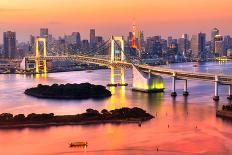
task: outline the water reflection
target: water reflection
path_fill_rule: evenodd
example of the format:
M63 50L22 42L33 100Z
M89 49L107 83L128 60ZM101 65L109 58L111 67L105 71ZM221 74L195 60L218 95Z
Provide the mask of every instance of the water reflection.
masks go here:
M44 84L61 83L79 83L88 81L95 84L105 84L109 82L110 75L108 70L100 70L93 73L80 72L58 73L43 75L30 76L20 75L1 75L0 78L0 107L2 112L21 113L34 113L52 112L56 114L74 114L82 112L89 108L100 110L104 108L110 110L123 107L140 107L157 116L155 119L145 123L140 127L136 124L132 124L114 125L110 124L81 126L68 126L32 129L10 130L0 130L0 154L25 155L32 155L36 154L35 149L40 154L50 155L53 154L83 154L84 150L72 149L68 148L69 143L75 141L88 141L88 146L86 154L103 154L112 155L117 154L121 155L130 154L153 154L156 150L156 146L159 146L160 154L198 154L215 154L226 155L232 153L232 128L231 121L227 121L215 117L215 109L223 104L232 104L226 99L227 89L220 87L220 101L216 103L212 100L213 92L214 88L212 84L199 81L190 81L188 86L191 93L188 97L181 96L182 89L177 89L179 95L175 98L170 98L171 88L171 79L164 79L166 88L164 93L149 94L131 91L131 71L127 71L127 76L128 87L111 87L107 88L114 94L110 98L103 100L72 100L68 101L64 100L43 100L30 97L23 94L24 90L40 83ZM205 64L200 64L198 70L203 71L216 72L222 68L224 72L232 75L232 63L221 64L215 63L207 63ZM193 70L192 63L182 64L181 69L186 70ZM169 67L178 67L179 64L173 64Z
M110 99L109 100L108 108L109 110L113 110L119 108L125 107L127 106L126 99L126 94L125 90L126 92L125 88L126 90L125 86L122 86L118 87L110 87L109 90L111 91L112 95ZM116 91L117 88L117 90L119 95L117 95L115 91Z

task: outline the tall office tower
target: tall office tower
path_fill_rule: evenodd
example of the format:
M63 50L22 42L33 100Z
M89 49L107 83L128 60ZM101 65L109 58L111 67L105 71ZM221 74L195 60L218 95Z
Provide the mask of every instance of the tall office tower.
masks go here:
M212 28L211 35L211 52L212 50L215 54L215 36L218 35L219 35L219 29L215 28L213 30Z
M198 35L198 51L199 51L201 55L205 53L206 43L206 34L205 33L201 33L201 31Z
M187 51L189 48L189 44L188 35L187 34L183 34L181 38L178 39L178 49L179 53L184 54L182 55L186 55Z
M198 33L198 35L193 35L191 40L191 44L192 54L195 56L199 56L197 55L203 56L205 54L206 44L206 34L204 33Z
M132 32L129 32L127 40L127 44L129 48L131 44L132 42L132 36L133 36Z
M232 40L231 36L227 35L228 36L224 36L223 43L224 52L227 52L228 49L232 49Z
M95 48L96 42L95 33L95 29L90 29L90 48Z
M48 36L48 28L41 28L40 31L40 37L45 38L49 37Z
M218 56L224 56L223 49L223 36L219 35L216 35L214 41L215 39L215 55Z
M198 39L198 35L192 35L191 42L191 47L193 56L198 56L199 48L198 42L199 44Z
M34 52L35 50L35 36L31 35L30 36L29 49L30 52Z
M8 31L6 32L4 32L3 35L4 52L4 58L15 58L16 54L16 32Z
M171 47L169 46L173 43L172 40L173 40L171 36L169 36L167 40L168 47Z
M144 35L143 31L139 31L138 34L138 47L142 50L144 50L145 46L145 42Z

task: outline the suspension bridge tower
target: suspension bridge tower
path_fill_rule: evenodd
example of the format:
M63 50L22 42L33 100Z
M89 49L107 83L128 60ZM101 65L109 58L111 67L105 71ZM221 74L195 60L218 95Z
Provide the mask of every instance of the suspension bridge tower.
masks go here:
M123 62L125 61L124 46L125 48L124 42L124 38L122 37L117 37L111 36L110 43L111 41L111 54L110 52L111 58L111 63L110 70L111 68L110 84L106 85L109 86L126 86L129 84L125 83L125 70L123 66L121 67L120 67L113 65L117 63L117 61ZM115 82L115 77L118 76L119 76L120 80L120 82L118 83ZM119 45L117 46L114 45ZM120 46L121 47L117 47L119 46Z
M47 56L47 52L46 47L47 47L46 42L46 38L38 38L40 37L36 38L36 44L35 55L36 53L35 60L35 69L36 71L34 72L39 73L47 73L47 68L46 61L45 57ZM41 55L39 51L39 43L42 43L43 45L43 50L42 57L45 58L41 60Z

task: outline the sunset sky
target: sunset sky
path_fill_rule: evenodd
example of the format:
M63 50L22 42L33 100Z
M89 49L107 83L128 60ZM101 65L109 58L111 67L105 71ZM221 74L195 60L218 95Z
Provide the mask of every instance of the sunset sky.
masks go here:
M126 35L131 30L131 26L134 20L138 28L136 29L144 30L145 36L158 35L162 35L166 37L171 34L175 37L179 37L183 33L189 33L190 35L201 31L208 34L212 28L217 27L220 29L222 34L232 34L231 29L232 31L232 0L0 0L0 33L7 30L12 30L17 32L17 39L20 41L24 41L29 40L29 34L38 35L40 27L48 27L50 32L56 37L61 35L68 34L75 31L79 31L83 38L89 39L89 28L95 28L97 35L102 35L106 38L111 35ZM0 37L0 41L2 42L2 37Z

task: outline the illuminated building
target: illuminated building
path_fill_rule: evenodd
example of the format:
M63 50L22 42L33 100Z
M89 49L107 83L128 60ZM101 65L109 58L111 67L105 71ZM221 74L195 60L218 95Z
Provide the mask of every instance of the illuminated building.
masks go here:
M178 39L178 49L179 53L184 54L182 55L186 55L186 51L187 52L189 48L189 44L188 35L187 34L183 34L181 38Z
M216 35L215 38L215 55L218 56L224 56L223 51L223 36L219 35Z
M215 28L213 30L212 28L211 35L211 49L214 53L215 51L215 36L218 35L219 35L219 29Z

